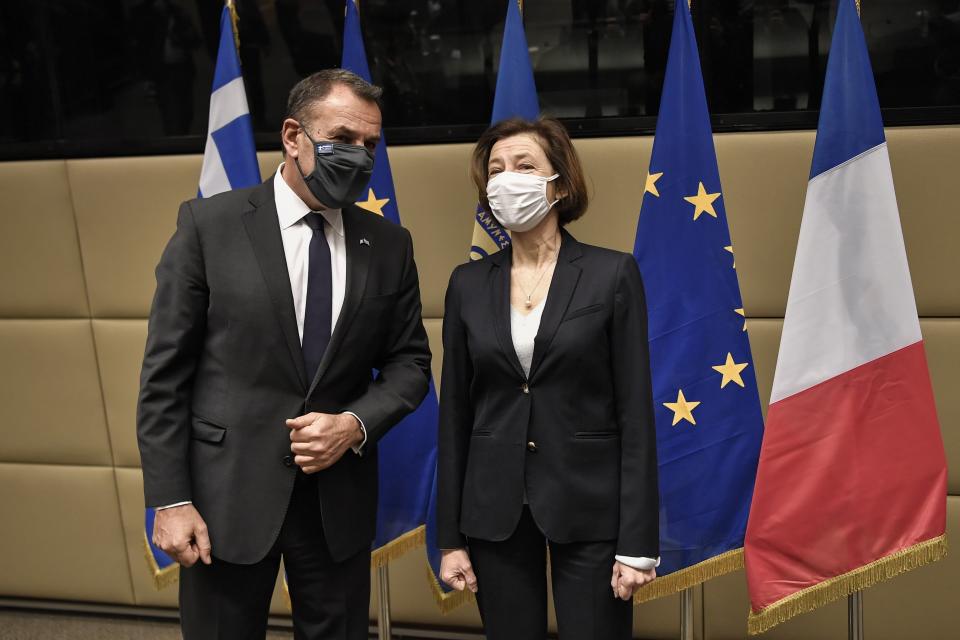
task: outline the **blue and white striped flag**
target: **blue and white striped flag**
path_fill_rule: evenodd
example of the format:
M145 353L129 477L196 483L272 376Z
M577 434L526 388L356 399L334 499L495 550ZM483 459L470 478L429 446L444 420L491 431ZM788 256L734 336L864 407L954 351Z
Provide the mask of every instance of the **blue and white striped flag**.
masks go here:
M207 136L199 186L199 197L208 197L233 189L248 187L259 184L261 179L256 153L251 120L241 70L230 7L224 6L221 17L220 40L211 95Z
M240 66L233 18L230 6L225 4L221 17L220 39L210 103L208 131L198 193L199 197L208 197L233 189L255 186L261 182L250 116ZM147 508L145 514L145 540L148 561L156 587L160 589L176 580L178 565L151 541L155 515L154 508Z

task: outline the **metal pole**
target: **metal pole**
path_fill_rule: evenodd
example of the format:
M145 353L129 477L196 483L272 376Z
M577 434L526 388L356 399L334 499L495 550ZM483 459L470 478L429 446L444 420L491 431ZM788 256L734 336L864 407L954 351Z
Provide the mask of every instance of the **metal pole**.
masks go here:
M379 610L378 625L378 640L391 640L392 636L391 627L390 599L389 580L389 570L387 565L378 567L378 584L379 588L378 599Z
M693 588L687 588L681 592L681 604L680 637L681 640L694 640L694 592Z
M863 640L864 636L863 625L863 591L858 591L848 596L848 640Z

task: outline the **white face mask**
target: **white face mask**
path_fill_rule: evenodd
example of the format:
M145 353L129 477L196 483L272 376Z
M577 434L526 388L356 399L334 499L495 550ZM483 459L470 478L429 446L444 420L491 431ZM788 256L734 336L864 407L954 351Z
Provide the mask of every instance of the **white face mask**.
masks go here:
M559 174L548 177L532 174L504 171L489 179L487 185L487 197L491 211L501 225L508 230L520 232L528 231L536 227L545 217L554 204L559 203L559 198L552 203L547 200L546 190L547 184L557 178Z

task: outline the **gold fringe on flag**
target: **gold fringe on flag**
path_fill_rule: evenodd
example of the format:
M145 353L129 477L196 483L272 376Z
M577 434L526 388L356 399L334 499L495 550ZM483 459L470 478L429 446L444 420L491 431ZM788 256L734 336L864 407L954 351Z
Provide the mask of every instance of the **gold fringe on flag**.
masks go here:
M371 559L371 568L378 568L385 565L412 550L425 546L426 536L425 524L402 535L383 546L373 551ZM470 591L461 592L457 591L446 593L442 588L432 570L428 560L426 568L427 579L438 608L443 616L462 605L475 599Z
M638 590L634 595L634 605L639 604L677 593L716 577L741 569L744 565L742 548L738 548L713 557L709 559L663 577L658 577Z
M179 565L175 563L165 568L160 568L152 552L149 541L144 530L142 539L146 562L151 571L152 576L156 590L161 590L177 582L179 578Z
M425 545L425 524L420 526L406 533L401 535L384 545L374 550L371 556L371 568L379 568L400 557L412 550Z
M849 572L829 579L795 593L757 612L750 611L748 618L748 634L753 635L765 632L782 623L800 614L805 613L903 573L942 559L947 555L947 541L945 534L917 544L889 555Z

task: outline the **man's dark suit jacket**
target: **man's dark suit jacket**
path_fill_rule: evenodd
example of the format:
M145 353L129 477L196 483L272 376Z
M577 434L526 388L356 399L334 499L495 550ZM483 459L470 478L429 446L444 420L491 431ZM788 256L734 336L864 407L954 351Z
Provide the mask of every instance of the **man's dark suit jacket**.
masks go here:
M511 251L507 249L485 259L457 267L449 283L443 329L444 354L440 404L438 533L441 548L464 547L470 537L499 542L512 534L521 516L525 497L536 522L551 542L617 541L617 555L655 558L659 555L657 466L644 293L639 270L632 256L579 243L565 231L535 344L530 376L525 377L512 342L510 316Z
M137 424L147 506L161 506L191 499L208 525L215 557L245 565L259 561L269 552L284 519L297 469L291 457L289 431L284 420L310 412L338 413L349 409L361 418L369 435L362 457L348 451L339 462L317 474L325 537L335 561L370 547L375 531L378 480L377 441L405 415L416 408L427 392L430 354L422 321L418 279L409 232L380 217L351 206L342 211L345 234L347 274L344 304L321 365L313 380L305 371L271 178L261 185L182 204L176 230L160 259L141 379Z

